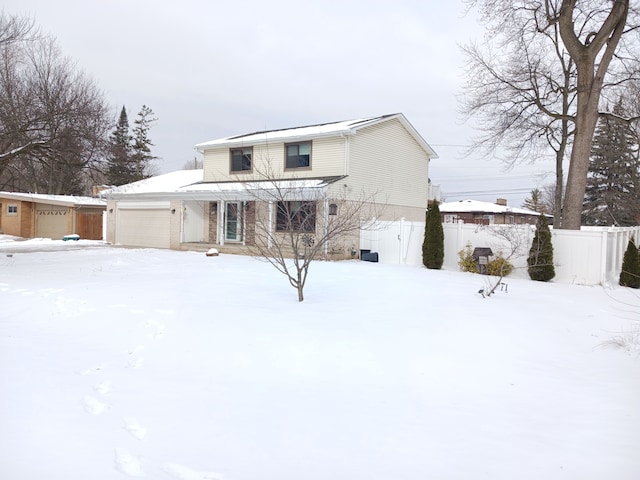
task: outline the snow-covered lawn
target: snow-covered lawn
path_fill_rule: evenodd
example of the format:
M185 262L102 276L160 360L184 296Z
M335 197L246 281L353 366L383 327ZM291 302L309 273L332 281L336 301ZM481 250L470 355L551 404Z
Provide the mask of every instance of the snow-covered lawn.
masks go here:
M637 337L640 299L634 291L615 286L609 288L537 283L523 278L508 279L508 290L485 300L477 294L484 277L464 273L351 261L313 264L303 304L284 277L267 264L248 257L172 251L113 248L94 242L13 241L0 237L0 479L104 480L137 477L185 480L336 480L515 479L637 480L640 476L640 351L623 339Z

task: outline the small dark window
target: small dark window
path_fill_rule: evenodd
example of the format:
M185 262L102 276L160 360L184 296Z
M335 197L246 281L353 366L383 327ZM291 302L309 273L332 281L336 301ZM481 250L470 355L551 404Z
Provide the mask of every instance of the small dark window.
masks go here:
M244 172L252 170L252 147L243 147L245 148L230 149L231 165L230 172Z
M291 144L287 144L285 148L286 150L286 164L285 162L286 169L307 168L311 167L311 142L303 142L305 143Z
M282 231L305 232L315 232L316 224L316 206L315 202L287 201L289 202L278 202L276 222L276 231Z
M15 204L11 204L7 205L7 214L10 215L17 215L18 211L18 206Z

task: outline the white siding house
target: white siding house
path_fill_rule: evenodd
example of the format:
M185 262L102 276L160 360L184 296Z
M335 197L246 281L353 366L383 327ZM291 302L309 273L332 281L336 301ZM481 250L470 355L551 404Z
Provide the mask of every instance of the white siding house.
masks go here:
M255 232L256 214L269 207L256 197L256 192L269 188L288 189L306 201L322 198L324 205L318 205L318 222L322 224L322 215L327 215L331 199L343 196L352 201L362 198L363 193L385 206L382 220L406 219L423 220L429 192L429 161L438 156L401 113L368 118L245 134L199 143L196 147L203 155L203 169L168 174L110 190L104 193L108 201L107 239L117 244L180 249L191 248L198 244L242 251L242 247L251 245ZM348 248L349 252L360 249L355 243Z

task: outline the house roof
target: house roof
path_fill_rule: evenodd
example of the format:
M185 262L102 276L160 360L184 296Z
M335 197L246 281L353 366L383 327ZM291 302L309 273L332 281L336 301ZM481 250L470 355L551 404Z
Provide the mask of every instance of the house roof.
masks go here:
M485 202L473 200L460 200L462 201L450 202L446 202L439 205L439 209L441 213L476 213L499 214L504 213L526 215L540 215L539 212L521 208L516 208L497 204L489 202Z
M307 140L315 138L330 137L345 135L354 135L360 129L393 119L399 120L432 159L439 157L435 152L401 113L400 113L320 124L262 131L227 137L198 144L194 147L200 151L212 148L240 146L281 141L288 141Z
M106 207L106 200L99 198L80 196L60 195L38 194L15 192L0 192L0 198L18 201L26 201L36 203L40 203L63 206L76 207Z
M135 182L112 188L100 192L100 197L109 197L123 195L148 194L155 193L165 193L176 192L182 187L194 184L202 181L204 177L203 169L195 169L191 170L180 170L155 176Z
M203 182L203 169L196 170L180 170L103 191L99 194L103 197L117 199L131 198L153 200L177 198L196 200L252 200L263 197L267 199L277 190L288 190L291 199L317 197L318 192L341 177L305 178L305 179L238 182Z

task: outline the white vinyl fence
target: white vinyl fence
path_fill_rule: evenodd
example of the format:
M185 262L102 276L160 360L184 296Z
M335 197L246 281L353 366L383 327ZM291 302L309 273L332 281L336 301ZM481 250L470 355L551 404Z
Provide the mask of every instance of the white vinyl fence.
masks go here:
M635 227L582 227L581 231L563 230L552 230L552 239L554 250L555 282L589 285L604 285L608 283L617 283L623 258L629 240L632 236L636 241L640 240L640 226ZM520 244L510 261L517 268L526 269L526 260L535 232L535 225L490 225L486 226L460 223L444 224L445 254L443 269L458 270L458 253L469 243L474 247L490 247L495 254L502 251L506 257L511 251L514 244ZM394 222L376 222L376 228L361 231L360 248L378 253L378 262L390 264L422 265L422 244L424 237L424 222L412 222L401 220ZM507 235L500 235L500 229L508 229ZM511 237L511 241L505 240L505 236Z

